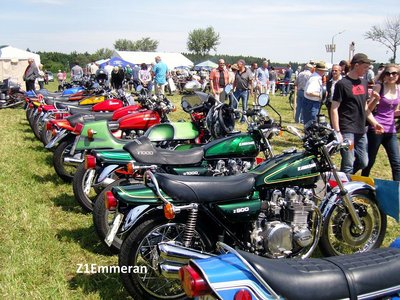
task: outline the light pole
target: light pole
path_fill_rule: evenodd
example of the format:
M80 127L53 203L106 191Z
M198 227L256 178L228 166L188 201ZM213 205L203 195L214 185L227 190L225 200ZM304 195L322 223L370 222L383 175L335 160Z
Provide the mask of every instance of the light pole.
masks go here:
M331 62L333 65L333 59L334 53L336 49L336 45L334 44L334 40L335 36L342 34L345 30L341 30L343 31L337 33L332 36L331 47Z

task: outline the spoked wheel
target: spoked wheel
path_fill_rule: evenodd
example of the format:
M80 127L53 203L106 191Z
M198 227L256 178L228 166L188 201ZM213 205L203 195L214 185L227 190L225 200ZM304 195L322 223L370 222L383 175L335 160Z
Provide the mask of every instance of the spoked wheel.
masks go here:
M161 242L173 241L178 243L182 241L183 236L186 225L183 221L168 223L164 216L156 219L151 219L144 222L132 231L122 245L119 257L119 266L134 266L145 269L146 273L122 273L121 277L124 285L134 299L186 299L179 280L177 279L168 279L160 274L158 266L160 259L157 249L157 244ZM210 243L206 236L200 231L196 230L192 242L192 248L204 251L210 247Z
M41 138L41 133L44 128L44 122L42 117L41 114L38 113L34 118L32 125L32 127L34 134L36 137L36 138L40 140Z
M45 146L50 143L51 140L53 136L51 130L47 130L45 126L44 125L41 131L40 139L42 142L44 146Z
M387 221L386 216L379 208L374 200L374 195L370 193L358 193L351 194L352 202L361 220L363 226L362 230L356 228L352 220L350 215L344 205L340 203L333 205L326 217L324 224L323 234L320 241L320 247L323 254L328 256L349 254L357 252L365 252L380 247L385 236Z

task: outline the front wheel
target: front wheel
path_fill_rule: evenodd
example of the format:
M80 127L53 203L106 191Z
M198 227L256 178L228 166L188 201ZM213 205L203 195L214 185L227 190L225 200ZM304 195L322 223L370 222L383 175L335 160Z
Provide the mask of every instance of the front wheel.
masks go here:
M385 236L387 223L386 215L381 211L376 203L374 194L361 191L358 191L350 195L354 206L360 218L364 229L360 230L356 228L348 211L341 201L334 204L330 209L324 221L324 225L322 236L320 240L320 248L323 254L327 256L342 255L360 252L365 252L380 247Z
M182 242L183 234L187 224L182 220L173 220L176 222L169 222L163 216L145 221L132 231L123 243L121 249L119 256L119 266L132 266L140 270L147 270L143 273L121 273L121 278L125 287L134 299L151 299L155 300L166 299L187 299L181 287L180 280L176 279L169 279L161 275L159 271L158 264L160 260L157 248L158 243L163 242L174 241L178 243ZM202 231L196 229L192 242L191 248L205 251L211 246L209 241Z

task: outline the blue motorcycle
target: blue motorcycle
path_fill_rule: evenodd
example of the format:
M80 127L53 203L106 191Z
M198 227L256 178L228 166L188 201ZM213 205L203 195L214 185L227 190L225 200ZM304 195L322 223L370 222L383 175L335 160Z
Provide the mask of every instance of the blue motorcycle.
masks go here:
M160 255L164 260L160 270L167 278L175 279L177 275L176 270L183 261L190 259L188 264L179 269L179 277L186 295L191 298L207 300L218 299L294 299L298 300L307 299L400 299L400 237L388 248L377 249L367 252L331 257L304 259L273 260L246 252L233 249L227 245L219 242L218 245L221 255L217 256L169 243L159 243L158 248Z

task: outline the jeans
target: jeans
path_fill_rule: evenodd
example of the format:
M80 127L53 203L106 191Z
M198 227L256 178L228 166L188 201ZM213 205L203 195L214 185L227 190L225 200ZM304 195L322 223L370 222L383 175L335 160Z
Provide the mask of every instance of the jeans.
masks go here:
M238 108L238 105L240 101L241 98L242 100L242 109L243 111L247 110L248 104L249 91L247 90L236 90L234 93L234 97L236 98L237 102L234 100L233 99L232 106L235 110L236 109Z
M369 161L368 165L362 172L362 176L369 176L371 170L375 162L377 154L381 144L385 149L391 166L392 172L392 178L396 181L400 181L400 160L399 147L397 139L397 133L392 133L376 134L373 132L368 132L367 136L368 138L368 155Z
M304 90L298 90L297 94L296 103L295 121L297 123L303 123L303 117L302 110L304 103Z
M310 100L304 97L304 99L302 107L302 113L303 123L306 124L311 120L315 120L317 116L320 109L320 103L321 102L317 101Z
M290 91L290 82L288 81L284 81L284 83L282 85L282 95L288 95Z
M343 140L347 140L354 144L354 149L350 150L341 150L342 161L341 162L341 171L347 174L355 174L358 170L363 169L368 166L368 156L367 149L368 145L367 138L366 134L342 133Z

